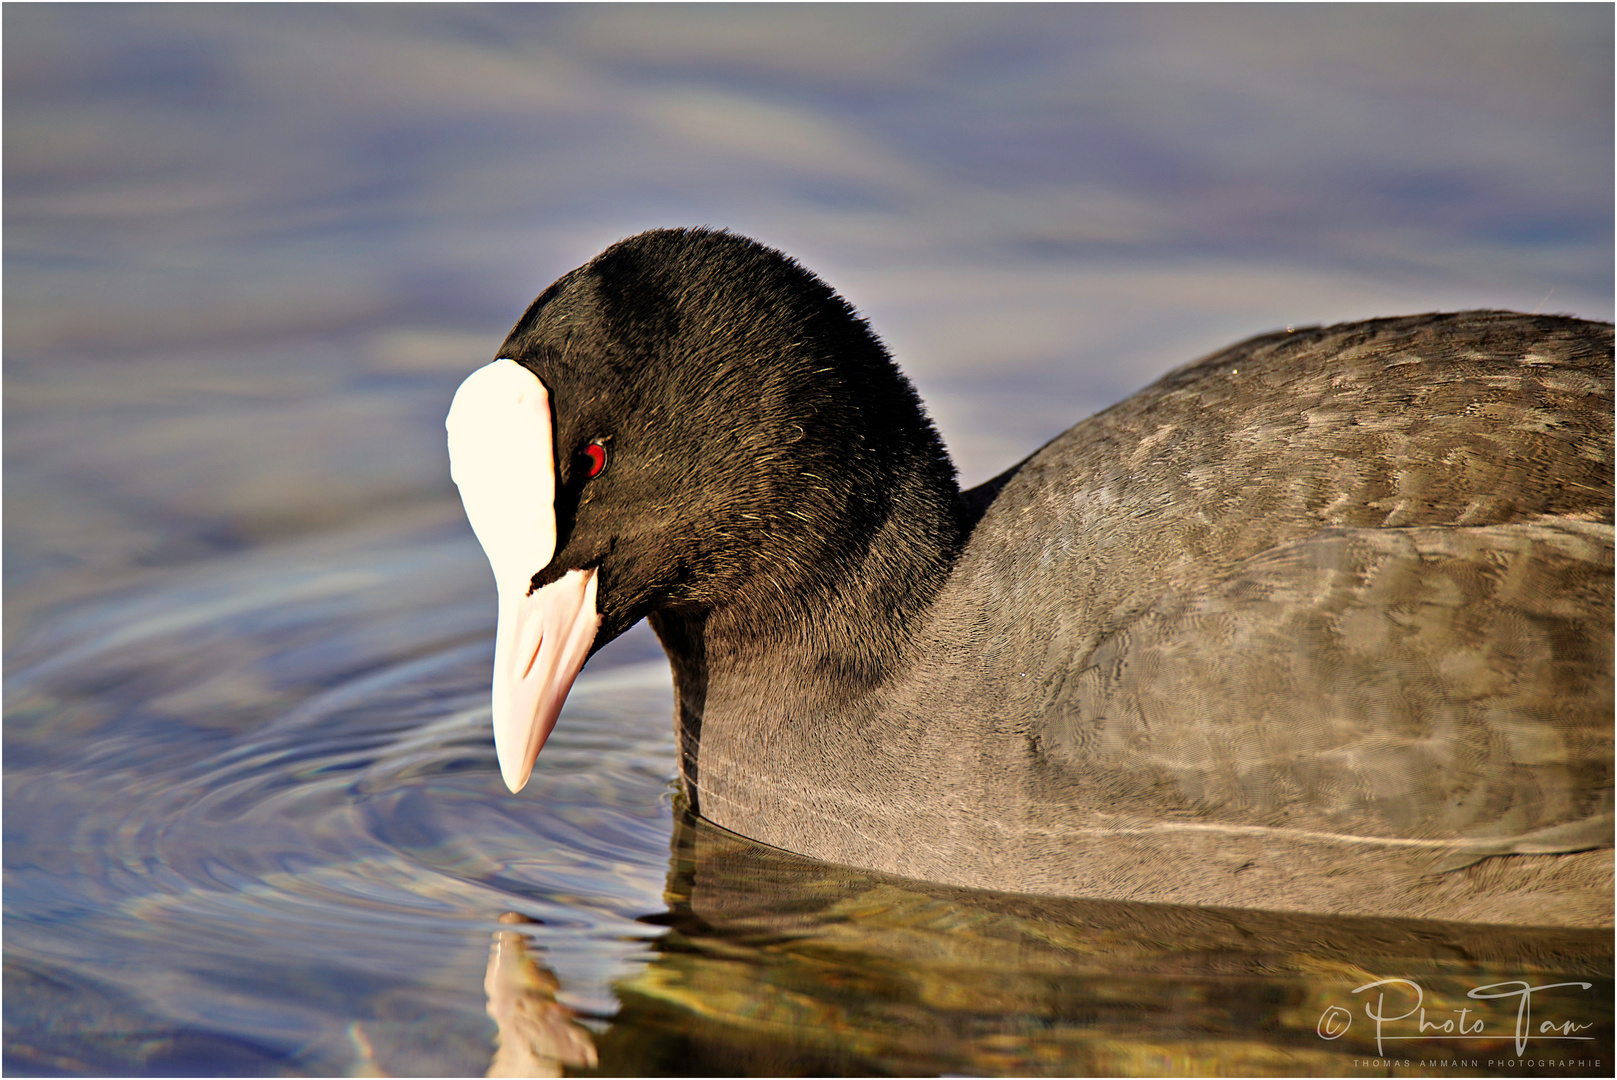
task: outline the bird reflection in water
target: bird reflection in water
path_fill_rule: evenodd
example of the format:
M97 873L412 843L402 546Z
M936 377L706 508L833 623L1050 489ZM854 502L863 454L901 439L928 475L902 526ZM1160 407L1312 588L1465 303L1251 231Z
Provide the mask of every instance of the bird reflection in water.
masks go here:
M567 1066L593 1068L598 1062L592 1034L574 1019L575 1013L556 999L559 982L554 974L538 961L523 933L512 930L496 932L491 946L484 986L487 996L487 1012L497 1025L495 1053L486 1075L490 1077L560 1077ZM503 924L514 925L532 922L520 914L508 912L498 919Z
M500 1041L489 1076L579 1074L593 1069L604 1075L1334 1075L1355 1072L1355 1060L1495 1059L1515 1075L1581 1075L1576 1060L1609 1059L1612 1043L1610 934L1603 931L1374 919L1039 897L959 889L836 866L762 847L701 820L677 804L665 912L641 920L662 930L649 944L650 961L613 986L619 1009L599 1035L586 1031L555 997L558 980L535 960L539 948L514 929L497 933L485 985ZM1488 1039L1460 1042L1388 1028L1384 1054L1354 988L1394 977L1421 988L1427 1017L1439 1024L1466 1011ZM1562 987L1543 996L1543 1019L1577 1025L1578 1042L1542 1038L1517 1055L1510 1038L1516 1010L1467 996L1472 988L1513 980Z

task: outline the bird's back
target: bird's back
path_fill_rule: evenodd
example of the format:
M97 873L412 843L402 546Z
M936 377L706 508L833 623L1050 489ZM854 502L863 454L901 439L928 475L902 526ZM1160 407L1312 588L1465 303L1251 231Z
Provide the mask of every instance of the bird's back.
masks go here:
M934 632L951 667L932 684L938 701L964 698L1001 735L1021 740L1033 764L1020 798L1059 810L1063 825L1100 831L1171 826L1430 845L1437 870L1508 852L1573 851L1612 844L1612 327L1578 320L1479 312L1385 320L1260 337L1175 371L1149 389L1074 427L1012 471L979 521L939 606Z

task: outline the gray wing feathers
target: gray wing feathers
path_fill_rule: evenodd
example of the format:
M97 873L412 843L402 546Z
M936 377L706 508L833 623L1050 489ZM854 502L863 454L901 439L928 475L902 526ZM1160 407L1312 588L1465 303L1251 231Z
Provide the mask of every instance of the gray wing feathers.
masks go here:
M1597 523L1549 520L1507 526L1329 530L1245 560L1210 588L1174 591L1105 637L1049 704L1047 748L1077 770L1104 774L1125 803L1148 791L1172 809L1226 822L1390 838L1465 839L1474 855L1578 850L1611 844L1612 527Z
M956 576L973 585L950 596L938 633L968 657L984 711L1028 714L1032 751L1049 765L1039 791L1048 804L1084 807L1073 826L1142 823L1284 830L1442 847L1474 855L1572 850L1612 844L1612 328L1574 320L1476 312L1380 321L1260 337L1176 371L1145 392L1080 424L1000 479ZM1047 613L1044 626L1016 620L1016 613Z

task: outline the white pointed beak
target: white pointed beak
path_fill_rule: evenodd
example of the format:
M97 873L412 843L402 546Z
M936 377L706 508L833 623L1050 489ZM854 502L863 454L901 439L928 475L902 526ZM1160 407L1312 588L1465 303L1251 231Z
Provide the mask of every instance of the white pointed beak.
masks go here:
M550 563L556 547L555 501L556 471L548 392L535 374L511 360L502 358L472 373L458 389L446 421L451 469L472 527L488 557L496 579L499 601L493 686L493 723L502 776L513 793L523 788L601 624L596 604L596 570L575 569L541 589L531 590L531 579Z
M589 652L601 620L596 607L596 570L573 570L548 585L529 594L526 589L500 592L493 688L493 728L502 777L512 793L521 790L529 778L534 762L553 728L568 693Z

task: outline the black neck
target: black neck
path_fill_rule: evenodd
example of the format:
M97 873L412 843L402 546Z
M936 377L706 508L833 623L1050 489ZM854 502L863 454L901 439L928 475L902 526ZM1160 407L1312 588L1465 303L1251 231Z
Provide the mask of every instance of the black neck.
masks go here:
M877 688L910 665L915 639L969 532L969 508L954 483L952 471L933 456L917 455L888 474L888 495L879 526L872 532L854 528L804 537L800 557L755 577L721 603L708 607L664 608L649 617L668 655L673 670L682 762L688 796L701 813L700 747L705 729L716 723L756 728L765 743L775 742L772 727L786 743L795 742L804 717L813 717L816 738L839 739L868 711Z

